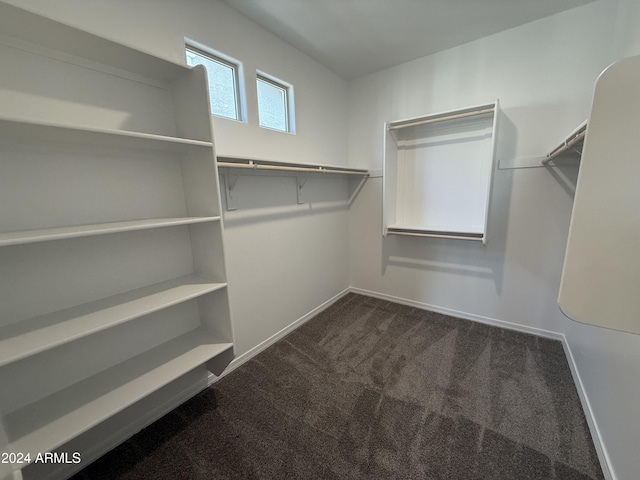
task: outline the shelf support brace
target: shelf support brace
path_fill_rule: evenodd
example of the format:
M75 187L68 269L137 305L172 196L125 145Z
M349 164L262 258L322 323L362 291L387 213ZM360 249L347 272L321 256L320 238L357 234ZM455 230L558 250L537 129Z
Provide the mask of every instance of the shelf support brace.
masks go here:
M304 202L302 193L302 189L306 183L308 179L308 177L303 177L299 172L296 177L297 181L297 203L299 204L303 204Z
M369 175L363 175L353 192L350 196L349 203L351 206L353 202L369 177ZM350 186L354 184L352 182L350 179Z
M582 149L578 149L580 148L574 146L570 146L569 148L576 153L581 156L582 154Z
M225 194L226 202L226 211L233 211L237 209L237 208L233 194L239 175L233 175L230 173L230 169L225 169L223 177L224 181Z

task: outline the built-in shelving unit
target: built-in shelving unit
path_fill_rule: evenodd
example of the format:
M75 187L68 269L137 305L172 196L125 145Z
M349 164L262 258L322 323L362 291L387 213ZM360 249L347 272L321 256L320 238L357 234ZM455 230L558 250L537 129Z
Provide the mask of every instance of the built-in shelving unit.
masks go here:
M304 204L303 191L307 176L316 175L343 175L355 177L359 180L351 196L350 203L360 190L370 173L367 169L351 168L333 165L306 164L242 158L225 156L218 156L218 167L227 178L224 184L227 210L236 210L233 194L235 186L235 180L228 178L239 174L260 172L272 175L281 173L294 176L297 180L297 204Z
M4 67L0 92L0 344L0 451L34 455L59 448L105 421L197 369L206 385L207 369L219 375L233 357L233 342L224 257L220 194L211 126L206 72L203 67L187 68L0 2L0 61ZM1 463L0 479L27 465Z
M588 122L586 119L583 123L582 123L567 136L563 142L548 153L541 163L545 165L559 156L568 152L572 152L580 156L582 155L582 147L585 140Z
M386 123L384 131L383 236L393 235L440 238L486 242L492 180L495 169L495 136L499 107L497 100L494 103Z
M640 149L640 88L640 56L633 56L616 61L605 69L597 79L575 193L559 291L558 302L563 313L573 320L599 327L640 335L640 258L638 251L640 236L639 208L640 202L640 161L638 157Z

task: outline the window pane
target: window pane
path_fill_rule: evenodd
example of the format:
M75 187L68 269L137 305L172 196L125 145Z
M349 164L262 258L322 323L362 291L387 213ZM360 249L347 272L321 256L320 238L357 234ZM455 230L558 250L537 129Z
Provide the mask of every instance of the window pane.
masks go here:
M257 84L259 119L260 126L275 129L282 131L288 131L287 104L287 90L262 79L258 77Z
M201 64L205 66L207 70L212 114L228 118L239 120L236 79L236 74L235 70L232 66L209 57L187 49L187 64L191 66Z

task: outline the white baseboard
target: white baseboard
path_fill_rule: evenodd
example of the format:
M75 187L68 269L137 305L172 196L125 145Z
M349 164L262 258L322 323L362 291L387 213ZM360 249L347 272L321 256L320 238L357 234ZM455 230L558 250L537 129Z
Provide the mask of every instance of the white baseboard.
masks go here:
M211 384L234 370L267 348L283 337L303 324L330 306L350 292L350 288L347 288L312 310L275 334L243 354L235 358L220 376L210 375L210 384Z
M431 311L448 315L454 317L470 320L476 322L535 335L557 340L561 340L564 338L562 334L548 330L531 327L506 321L465 312L429 304L381 293L367 290L359 288L351 287L350 292L356 293L401 304Z
M611 467L611 461L601 436L599 428L596 420L587 394L582 381L579 371L569 344L564 334L562 336L562 342L569 365L583 409L589 427L596 452L601 465L605 480L615 480L617 479Z

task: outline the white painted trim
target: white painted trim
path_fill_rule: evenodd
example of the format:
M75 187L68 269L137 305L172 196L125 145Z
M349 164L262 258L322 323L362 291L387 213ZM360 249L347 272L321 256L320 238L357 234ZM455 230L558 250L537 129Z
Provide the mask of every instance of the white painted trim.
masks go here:
M367 290L359 288L351 287L350 292L364 295L405 305L440 313L455 317L469 320L498 327L562 341L564 337L561 333L551 331L527 326L493 318L447 308L381 293Z
M562 342L570 369L586 418L597 455L600 462L605 480L618 480L612 467L609 455L603 440L585 388L582 381L577 365L569 344L564 334L562 336Z
M236 357L220 376L210 375L209 382L211 384L237 368L270 346L274 343L318 314L330 306L350 292L351 288L349 287L323 303L267 339L238 357Z

